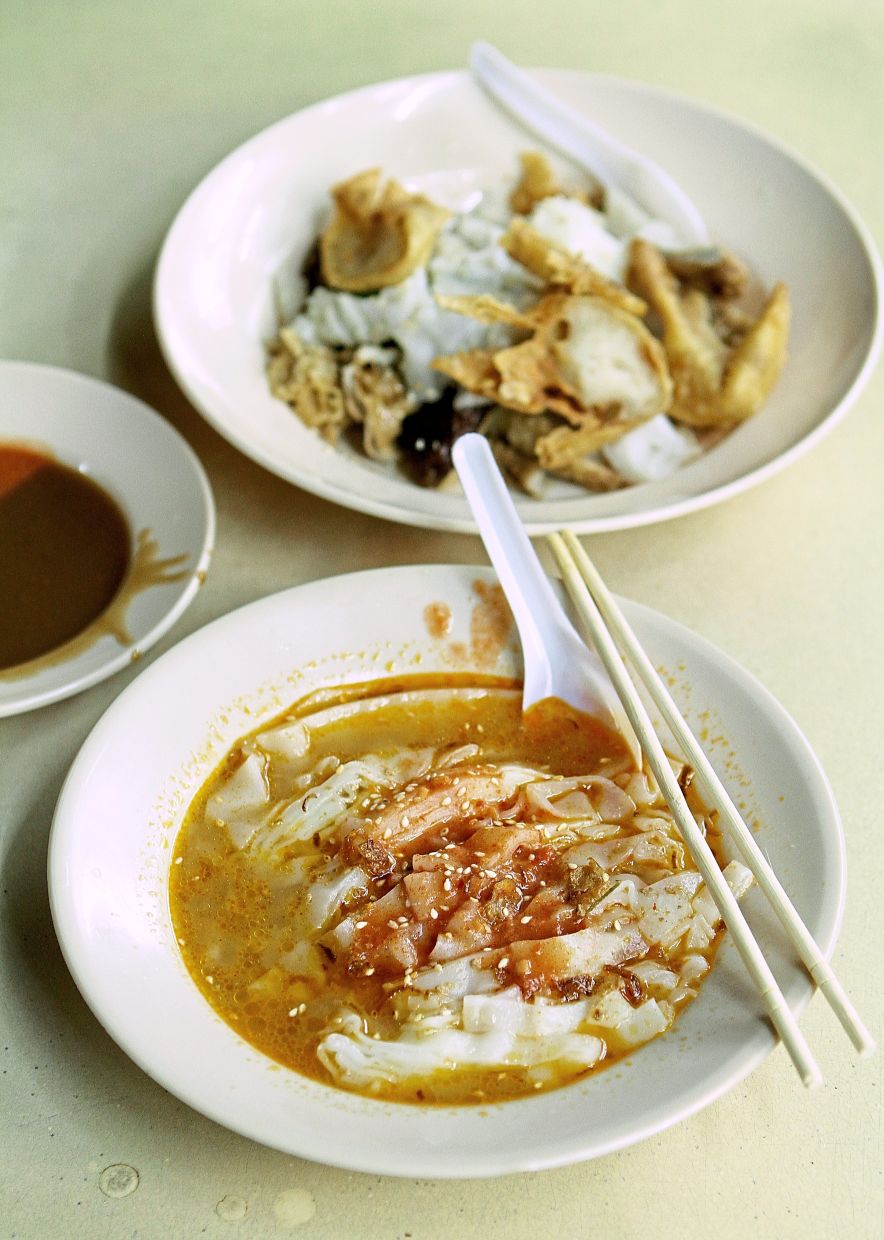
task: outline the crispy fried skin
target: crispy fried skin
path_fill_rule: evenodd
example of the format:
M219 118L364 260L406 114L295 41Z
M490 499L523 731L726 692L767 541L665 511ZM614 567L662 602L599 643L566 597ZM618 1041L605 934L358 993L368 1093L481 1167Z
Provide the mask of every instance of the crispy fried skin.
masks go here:
M334 210L330 221L320 237L320 261L323 280L331 288L360 293L371 292L400 282L426 263L438 234L451 213L421 195L410 193L394 180L384 182L382 172L376 168L364 171L333 187Z
M665 357L660 345L637 318L604 299L550 291L531 309L520 313L490 297L446 299L442 304L486 321L500 321L534 331L528 340L503 349L476 349L434 359L433 366L469 390L516 411L533 415L552 410L583 431L601 427L623 417L620 435L635 424L635 416L642 420L667 407L671 391ZM635 338L644 365L658 388L658 397L649 408L638 411L600 405L591 395L581 391L567 348L574 315L587 306L596 309L611 325L629 331ZM604 443L615 436L602 437Z
M269 384L273 394L289 403L306 425L316 430L329 442L336 442L346 422L345 397L340 385L338 364L334 352L324 345L305 345L294 331L283 327L277 340L269 347L267 370Z
M514 218L500 243L510 256L552 287L578 295L590 295L599 297L624 310L639 317L647 313L647 305L642 299L629 292L624 286L607 278L573 253L544 237L521 218Z
M521 176L510 197L510 205L515 214L529 214L537 203L548 197L562 195L575 198L599 209L604 205L604 191L601 185L593 180L587 189L574 191L564 188L550 162L543 153L535 151L527 151L520 154Z
M775 285L758 319L748 325L743 334L730 332L728 344L716 329L715 304L697 287L682 288L660 251L643 239L634 239L631 245L628 283L657 313L663 326L663 342L674 385L674 397L669 413L673 419L698 428L735 425L754 414L768 397L779 376L785 360L790 318L789 296L784 284Z

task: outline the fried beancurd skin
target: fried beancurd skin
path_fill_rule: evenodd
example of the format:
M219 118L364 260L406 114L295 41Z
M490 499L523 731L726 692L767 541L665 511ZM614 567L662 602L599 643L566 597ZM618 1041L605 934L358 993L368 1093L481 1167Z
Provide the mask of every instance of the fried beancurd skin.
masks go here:
M295 407L302 421L332 443L336 442L347 421L344 393L340 387L338 363L333 351L326 346L305 344L293 330L282 327L279 337L269 348L267 371L269 385L274 395Z
M671 384L663 348L638 319L604 298L551 291L530 309L520 313L488 297L462 297L439 299L442 306L488 321L499 321L532 332L528 340L500 350L475 349L434 359L433 366L468 390L524 414L557 413L573 426L585 431L618 421L621 433L669 407ZM620 351L614 367L607 367L611 351ZM610 383L612 369L617 371L615 388Z
M647 304L620 284L609 279L583 260L560 245L544 237L522 218L515 218L499 243L510 256L553 288L574 294L600 297L630 314L642 317L647 313Z
M627 284L647 301L661 319L663 343L674 386L674 395L669 414L674 420L698 428L732 427L755 414L769 396L785 364L790 321L790 306L787 288L782 282L774 286L757 320L747 319L743 331L719 330L727 325L716 302L698 287L681 285L659 250L643 239L635 239L631 246Z
M323 282L331 288L357 293L367 293L400 283L427 262L438 235L451 213L422 195L410 193L395 180L384 181L381 169L374 168L364 171L333 187L334 212L319 240L320 263Z
M601 185L595 182L587 190L571 191L563 187L552 165L545 155L536 151L525 151L520 155L521 176L510 197L511 210L520 215L528 215L541 200L550 197L564 195L583 201L600 210L604 203L604 191Z

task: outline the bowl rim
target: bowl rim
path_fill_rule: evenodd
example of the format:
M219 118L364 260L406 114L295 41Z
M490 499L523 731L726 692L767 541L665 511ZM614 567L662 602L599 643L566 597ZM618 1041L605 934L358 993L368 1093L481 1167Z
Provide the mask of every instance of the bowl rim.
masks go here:
M107 1012L83 962L82 943L77 950L76 899L67 875L66 860L79 792L99 759L107 737L112 735L134 696L184 662L209 629L216 638L273 607L297 608L299 597L309 590L331 591L373 578L452 570L462 578L480 573L495 581L492 571L467 565L418 565L343 574L283 590L255 601L213 621L180 642L149 667L111 704L87 737L64 782L54 814L49 841L47 868L51 914L64 959L87 1005L111 1037L142 1070L165 1089L217 1123L272 1148L334 1166L376 1174L444 1178L486 1177L556 1167L614 1152L660 1132L703 1109L748 1076L777 1045L772 1033L764 1024L748 1046L744 1044L706 1077L674 1108L651 1109L645 1121L596 1146L589 1125L578 1149L573 1138L528 1155L489 1148L480 1165L467 1166L449 1158L441 1167L431 1161L440 1151L415 1150L410 1162L391 1167L385 1149L369 1150L358 1160L325 1148L318 1154L311 1149L309 1133L294 1141L289 1133L270 1134L257 1123L231 1116L220 1096L209 1100L182 1084L181 1076L157 1067L116 1012ZM753 675L706 639L665 615L643 605L621 600L630 619L652 623L665 642L670 637L684 641L759 698L778 730L795 745L816 781L814 797L838 866L837 883L828 882L818 909L830 931L817 937L826 959L831 956L842 925L846 894L846 848L840 816L829 780L803 732L776 698ZM812 997L811 981L802 975L802 985L788 1002L798 1016ZM408 1108L425 1112L439 1108Z
M777 455L736 477L696 494L666 500L660 506L626 513L569 520L577 533L599 533L657 524L713 506L760 484L800 458L838 425L863 391L880 357L883 335L884 266L871 233L851 201L823 169L756 123L735 116L727 110L673 89L617 75L580 70L546 67L528 70L543 75L600 82L641 97L667 99L683 107L711 116L761 141L815 180L835 203L854 232L867 266L873 308L864 358L840 399L814 427ZM475 526L470 515L425 514L393 501L373 498L368 491L345 487L312 471L298 474L229 424L212 406L176 351L174 334L167 331L165 308L173 296L174 251L177 232L216 179L220 180L234 163L298 117L308 121L330 105L351 104L384 88L406 88L430 83L448 84L473 80L467 69L449 69L415 74L370 83L313 102L271 123L228 152L191 190L176 213L161 245L152 280L152 313L160 348L167 366L184 394L209 424L243 454L283 480L321 498L347 508L407 526L475 535ZM555 531L560 520L531 520L529 512L522 520L530 537Z

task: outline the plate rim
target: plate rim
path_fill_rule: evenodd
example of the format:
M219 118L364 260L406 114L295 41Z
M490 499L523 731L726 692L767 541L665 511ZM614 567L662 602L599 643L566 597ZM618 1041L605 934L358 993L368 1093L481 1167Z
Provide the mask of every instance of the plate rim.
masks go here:
M185 587L175 601L144 635L112 652L91 671L70 675L78 656L61 661L51 668L59 672L58 678L40 690L33 688L34 676L24 676L10 683L21 686L21 692L0 701L0 719L26 713L77 695L114 675L131 664L133 649L143 655L165 635L187 609L197 593L210 566L214 550L216 530L216 512L213 492L205 469L196 453L178 429L143 400L105 380L62 366L19 359L0 359L0 385L5 374L31 376L38 381L45 379L83 389L99 388L114 399L128 405L143 422L168 441L188 464L193 478L195 495L201 502L203 525L199 547L195 546L194 564Z
M132 682L101 716L85 740L66 777L53 816L47 856L47 871L51 916L64 959L85 1002L108 1034L151 1079L196 1111L232 1131L282 1152L348 1170L399 1177L429 1177L441 1179L483 1178L570 1165L620 1150L669 1128L710 1105L752 1073L778 1044L767 1025L747 1048L743 1046L687 1096L682 1105L596 1147L589 1127L580 1145L573 1139L535 1155L487 1151L480 1166L450 1160L441 1168L431 1163L438 1150L416 1149L409 1162L390 1167L383 1150L366 1152L359 1160L324 1149L320 1157L310 1149L309 1132L293 1142L290 1135L270 1136L259 1124L230 1116L221 1100L198 1099L171 1074L155 1068L114 1012L109 1013L81 965L82 943L72 952L71 943L78 935L76 894L67 880L65 834L71 831L79 784L89 776L108 734L113 732L118 717L144 685L165 675L167 666L183 659L210 629L215 637L226 628L234 633L246 614L282 606L297 609L299 597L312 590L331 590L370 577L453 571L460 577L496 579L490 568L468 565L408 565L341 574L291 587L247 604L210 622L172 647ZM819 812L838 861L838 882L830 885L831 930L819 943L827 960L832 955L841 930L846 902L846 845L841 817L830 781L807 737L779 700L752 673L710 641L662 612L641 603L620 599L628 616L658 626L663 636L685 641L761 698L781 729L796 745L818 779ZM810 980L802 975L800 991L788 1003L797 1017L803 1012L814 992Z
M654 525L716 505L757 486L798 460L838 425L861 394L877 364L884 339L884 267L873 236L850 199L822 169L791 146L756 123L734 115L726 109L670 88L618 75L567 68L541 67L528 72L606 83L644 97L663 97L700 113L711 115L767 144L818 183L838 206L857 238L868 269L873 306L866 354L847 390L821 421L783 452L734 479L694 495L675 498L658 507L614 515L573 519L567 523L580 534L603 533ZM444 69L373 82L312 102L270 123L231 150L202 177L180 205L164 237L154 269L151 294L153 320L162 355L178 386L201 416L237 450L269 472L304 491L348 509L415 528L474 535L477 531L470 515L423 514L398 503L372 498L368 490L348 489L316 472L298 473L278 462L271 452L250 444L246 435L231 430L225 418L216 415L180 362L164 327L164 313L175 234L209 183L275 130L334 104L349 103L384 88L472 80L467 69ZM531 520L530 513L521 515L529 537L538 537L559 528L560 520Z

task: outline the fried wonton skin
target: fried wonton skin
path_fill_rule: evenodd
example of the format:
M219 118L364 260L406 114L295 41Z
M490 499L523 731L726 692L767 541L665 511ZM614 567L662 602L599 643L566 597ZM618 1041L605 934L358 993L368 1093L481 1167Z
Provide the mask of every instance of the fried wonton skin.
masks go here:
M552 165L545 155L536 151L527 151L520 154L521 176L510 197L510 207L518 215L528 215L537 203L548 197L563 195L577 198L601 210L604 202L604 191L599 183L594 182L584 191L570 191L563 187Z
M739 297L745 290L748 282L748 271L744 264L733 254L714 246L708 246L667 254L667 264L672 272L682 284L698 288L707 295L728 300Z
M486 320L503 322L531 333L528 339L503 349L476 349L435 359L432 366L472 392L525 414L557 413L572 425L586 430L616 421L632 425L667 409L673 392L662 347L637 318L600 297L550 291L531 309L519 312L488 297L476 298L464 297L439 299L445 307Z
M451 213L423 196L410 193L394 180L384 181L382 172L377 168L364 171L333 187L334 212L319 240L321 274L325 284L335 289L358 293L372 292L401 282L426 263L441 229Z
M539 438L535 446L536 455L542 467L550 472L561 473L567 468L595 453L606 444L613 442L643 422L645 418L637 417L633 419L618 419L594 425L590 423L578 428L565 425L555 428Z
M507 253L550 286L575 294L585 294L600 297L628 312L640 317L647 313L647 305L642 299L629 292L623 285L609 279L583 260L562 246L547 239L523 219L516 217L510 224L500 243Z
M659 250L641 238L632 241L627 284L650 304L661 320L665 353L675 388L669 415L675 420L697 428L733 426L753 415L770 395L785 362L790 320L788 289L782 284L775 285L757 320L747 319L741 330L736 328L733 315L722 315L718 304L698 287L681 285Z

